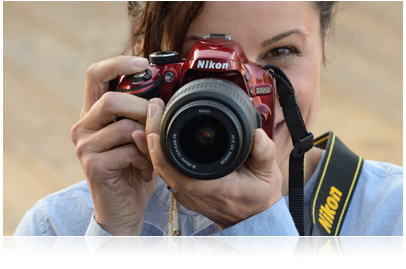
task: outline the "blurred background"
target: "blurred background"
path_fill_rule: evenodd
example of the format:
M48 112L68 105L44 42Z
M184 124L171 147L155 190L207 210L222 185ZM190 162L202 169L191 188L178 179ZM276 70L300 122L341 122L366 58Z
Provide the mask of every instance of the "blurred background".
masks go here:
M85 179L81 166L75 155L74 147L70 139L70 130L79 118L83 99L86 68L93 63L120 54L126 45L129 29L125 2L3 2L3 63L4 67L3 98L4 119L3 138L4 143L3 162L3 235L11 235L25 212L44 196ZM340 4L337 14L335 27L326 52L327 62L322 75L322 101L318 121L312 132L317 136L332 130L353 150L365 158L394 163L399 165L403 164L402 94L403 72L402 2L345 2Z

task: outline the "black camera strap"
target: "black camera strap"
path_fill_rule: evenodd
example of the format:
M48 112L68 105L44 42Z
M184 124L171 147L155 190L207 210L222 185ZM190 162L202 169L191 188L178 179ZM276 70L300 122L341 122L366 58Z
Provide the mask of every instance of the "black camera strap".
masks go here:
M310 207L311 229L311 235L316 236L335 236L339 235L350 203L358 182L359 177L361 173L363 164L363 158L354 153L347 147L341 141L334 133L328 132L314 141L314 146L326 150L325 156L322 161L321 170L318 175L316 183L313 192Z
M304 236L304 154L313 147L313 134L308 132L304 123L297 101L297 97L292 85L287 77L281 69L273 65L267 65L262 68L269 71L276 81L276 86L280 104L282 108L285 120L291 136L294 147L290 154L289 165L289 209L300 236Z

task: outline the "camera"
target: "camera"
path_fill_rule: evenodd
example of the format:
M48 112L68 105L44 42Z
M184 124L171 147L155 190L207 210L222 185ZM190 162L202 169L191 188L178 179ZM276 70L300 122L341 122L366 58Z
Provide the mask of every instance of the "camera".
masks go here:
M196 42L186 59L181 59L179 53L174 51L167 51L155 52L149 55L150 67L144 72L127 76L120 76L117 80L116 91L128 93L148 99L159 97L165 102L166 106L162 119L160 129L161 145L166 158L174 167L184 174L195 179L207 180L220 178L232 172L242 165L249 156L252 146L255 129L262 127L269 137L273 140L275 115L274 110L276 87L275 80L268 71L253 63L249 63L240 45L232 40L230 35L220 34L207 34L203 39Z

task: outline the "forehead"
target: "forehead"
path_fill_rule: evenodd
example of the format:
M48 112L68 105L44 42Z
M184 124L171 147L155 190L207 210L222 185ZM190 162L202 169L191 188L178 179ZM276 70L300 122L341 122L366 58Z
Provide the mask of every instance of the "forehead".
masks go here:
M193 36L202 37L207 33L230 33L234 40L240 41L245 40L257 40L279 34L293 29L294 28L310 33L319 30L319 16L316 11L311 2L216 2L212 2L206 2L202 12L190 26L188 30L187 36Z

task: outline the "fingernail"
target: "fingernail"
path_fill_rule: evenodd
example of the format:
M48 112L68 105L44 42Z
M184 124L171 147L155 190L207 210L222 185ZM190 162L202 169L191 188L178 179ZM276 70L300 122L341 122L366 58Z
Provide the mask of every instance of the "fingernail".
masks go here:
M260 142L259 143L259 148L261 151L265 150L265 149L267 146L269 142L269 140L267 136L268 135L265 135L264 131L261 131L256 133L259 135Z
M150 150L151 152L154 148L154 139L152 135L148 135L147 140L149 152Z
M143 67L147 68L149 64L148 60L145 58L135 58L131 60L131 63L134 67L138 68Z
M161 101L162 100L158 98L154 98L150 100L149 99L150 103L159 105Z
M148 119L150 119L155 115L156 109L156 104L151 103L149 104L148 105Z

